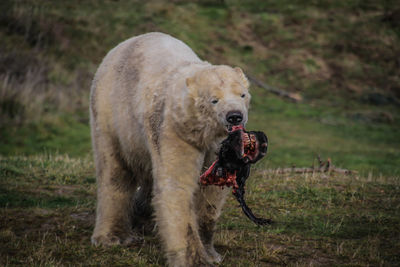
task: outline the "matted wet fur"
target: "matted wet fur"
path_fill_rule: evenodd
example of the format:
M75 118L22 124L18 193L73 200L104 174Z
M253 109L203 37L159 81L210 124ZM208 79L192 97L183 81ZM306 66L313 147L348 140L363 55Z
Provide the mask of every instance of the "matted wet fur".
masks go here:
M197 180L204 166L208 166L215 158L215 154L221 141L227 134L227 113L233 111L242 115L242 124L246 123L250 97L248 90L249 84L241 69L222 65L216 66L200 60L192 50L182 42L168 35L160 33L150 33L126 40L110 51L104 59L97 71L91 87L91 130L97 178L97 200L96 223L92 238L93 245L127 244L140 240L141 236L135 229L154 220L169 266L209 266L223 258L215 251L212 240L215 223L219 216L228 190L212 186L201 190Z

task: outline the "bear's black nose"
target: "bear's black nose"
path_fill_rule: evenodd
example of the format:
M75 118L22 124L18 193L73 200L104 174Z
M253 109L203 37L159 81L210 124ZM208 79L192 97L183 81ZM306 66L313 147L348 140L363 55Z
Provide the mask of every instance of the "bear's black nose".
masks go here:
M226 116L226 120L231 124L233 125L237 125L241 123L243 119L243 116L241 112L239 111L229 111Z

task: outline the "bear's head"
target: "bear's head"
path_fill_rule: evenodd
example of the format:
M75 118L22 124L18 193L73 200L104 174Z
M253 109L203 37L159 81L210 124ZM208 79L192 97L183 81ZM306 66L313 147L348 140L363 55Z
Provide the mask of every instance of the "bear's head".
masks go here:
M234 68L222 65L220 66L212 66L196 72L193 76L186 79L186 85L188 89L189 96L192 100L193 106L193 113L196 121L208 129L210 135L213 130L215 135L220 136L226 135L230 127L234 125L246 125L248 118L248 111L250 100L249 87L249 83L242 70L238 67Z

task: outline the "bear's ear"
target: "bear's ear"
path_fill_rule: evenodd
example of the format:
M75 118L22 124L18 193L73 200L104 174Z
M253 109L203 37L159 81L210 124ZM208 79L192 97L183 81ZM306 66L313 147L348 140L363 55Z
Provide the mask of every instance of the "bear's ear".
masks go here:
M248 88L249 88L249 82L247 78L243 72L241 68L237 67L234 68L234 69L237 74L238 74L240 79L245 87Z
M186 78L186 85L188 89L189 95L193 97L193 98L197 97L197 90L195 84L195 77L188 77L190 78Z

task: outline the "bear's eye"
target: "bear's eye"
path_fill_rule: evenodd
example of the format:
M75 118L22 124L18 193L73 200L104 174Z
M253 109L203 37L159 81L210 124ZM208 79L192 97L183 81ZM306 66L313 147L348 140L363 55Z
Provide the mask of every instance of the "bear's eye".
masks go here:
M241 96L243 98L245 98L246 94L243 93Z
M219 100L218 99L214 99L210 102L213 104L217 104Z

